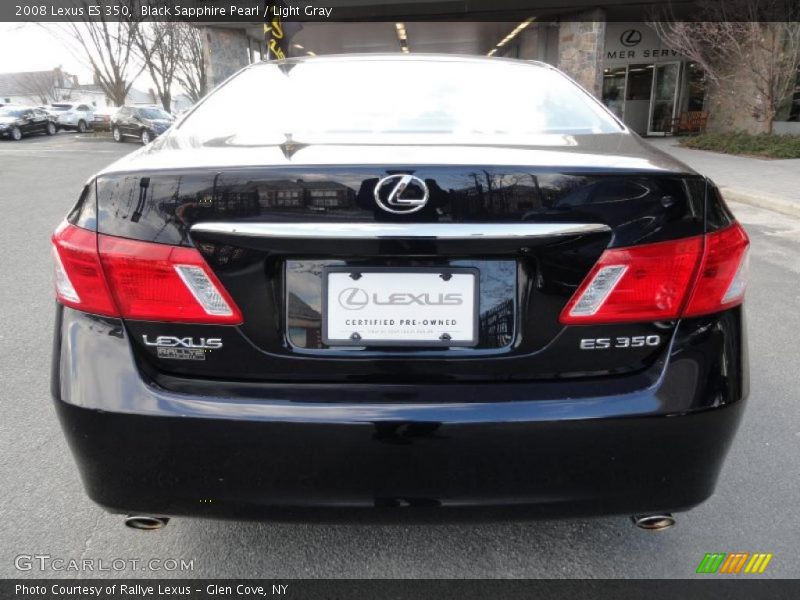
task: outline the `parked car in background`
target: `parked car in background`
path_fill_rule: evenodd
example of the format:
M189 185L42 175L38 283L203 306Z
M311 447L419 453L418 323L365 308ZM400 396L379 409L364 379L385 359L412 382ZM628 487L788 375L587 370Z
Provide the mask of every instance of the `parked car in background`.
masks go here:
M107 107L94 110L94 118L92 126L92 129L96 131L111 131L111 122L113 117L119 109L119 107Z
M94 109L90 105L83 103L52 103L50 110L57 115L58 123L58 127L61 129L75 130L81 133L86 132L93 123L94 119Z
M0 137L9 138L18 142L24 135L41 134L54 135L58 129L55 117L38 108L6 106L0 109Z
M113 138L118 142L124 142L126 137L138 138L145 145L163 133L171 126L175 119L171 114L158 107L121 107L112 118L111 122Z

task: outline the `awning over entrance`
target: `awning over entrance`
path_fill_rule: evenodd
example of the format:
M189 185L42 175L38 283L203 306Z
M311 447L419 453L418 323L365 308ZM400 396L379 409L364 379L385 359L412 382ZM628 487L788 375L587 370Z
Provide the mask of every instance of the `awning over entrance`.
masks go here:
M379 52L401 52L401 47L395 22L381 22L369 23L360 22L356 23L304 23L301 30L293 37L289 55L301 55L311 52L318 54L329 54ZM518 22L403 22L409 52L422 52L472 54L486 54L511 31L517 26Z

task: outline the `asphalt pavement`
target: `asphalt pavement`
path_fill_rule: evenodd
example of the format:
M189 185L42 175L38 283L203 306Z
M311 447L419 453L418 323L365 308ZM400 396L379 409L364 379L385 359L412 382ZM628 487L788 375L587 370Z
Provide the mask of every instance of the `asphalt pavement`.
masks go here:
M797 356L800 325L800 220L749 206L732 205L752 238L751 273L747 304L749 326L752 390L744 421L732 447L715 495L699 508L679 515L676 527L658 534L639 531L625 516L585 519L453 524L292 524L174 519L160 532L140 532L123 527L122 517L105 513L85 497L73 459L63 438L51 404L49 388L53 310L49 235L77 198L83 182L102 166L140 146L63 133L53 138L30 138L17 143L0 140L0 226L3 232L0 265L0 577L369 577L443 578L486 577L670 577L691 577L706 552L769 552L775 555L763 577L800 577L800 477L800 363ZM101 560L108 571L40 570L32 555L46 555L54 559L89 559L97 570ZM194 561L192 571L164 571L174 563L162 562L160 571L149 571L142 562L131 570L130 559ZM115 571L111 559L123 559L127 568Z

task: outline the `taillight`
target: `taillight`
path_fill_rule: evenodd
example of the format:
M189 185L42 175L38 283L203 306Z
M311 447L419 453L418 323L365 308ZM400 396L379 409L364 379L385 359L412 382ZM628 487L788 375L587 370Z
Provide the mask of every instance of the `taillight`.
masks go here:
M702 236L630 247L606 250L563 310L559 321L568 325L645 321L668 320L684 316L695 316L727 309L742 302L746 283L747 267L746 255L749 242L746 234L739 224L735 224L725 229Z
M738 223L706 236L706 246L695 284L683 316L696 316L714 312L735 306L743 301L747 280L749 262L748 258L749 240L743 228Z
M97 247L97 235L93 232L73 226L65 222L57 228L52 238L55 269L56 294L58 301L67 306L95 314L110 316L120 316L110 294L99 258Z
M56 275L57 297L64 304L83 311L132 319L143 320L223 324L238 324L242 322L242 316L237 306L196 249L137 241L98 234L67 224L60 226L53 238L56 255ZM80 253L73 249L73 240L80 240ZM73 253L82 258L82 264L73 258Z

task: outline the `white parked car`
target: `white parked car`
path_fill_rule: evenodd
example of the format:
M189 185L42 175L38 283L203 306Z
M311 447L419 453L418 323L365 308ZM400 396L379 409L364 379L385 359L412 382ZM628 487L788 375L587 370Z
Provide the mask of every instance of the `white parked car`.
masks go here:
M72 103L52 103L50 109L57 117L59 129L72 129L84 134L92 125L94 121L94 110L90 105L83 103L78 104Z

